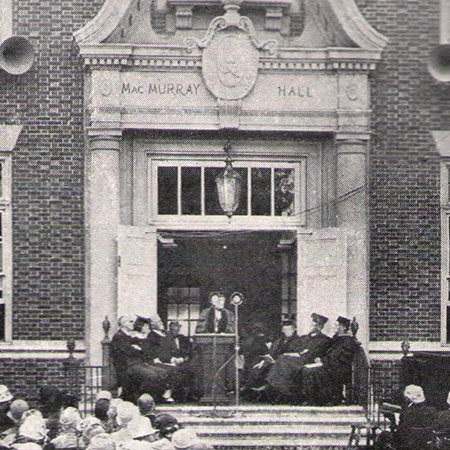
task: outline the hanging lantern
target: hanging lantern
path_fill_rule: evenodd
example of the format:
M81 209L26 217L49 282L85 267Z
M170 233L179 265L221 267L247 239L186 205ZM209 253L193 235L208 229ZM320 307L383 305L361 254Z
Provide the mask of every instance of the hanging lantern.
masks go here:
M219 173L215 180L217 187L218 195L220 206L230 220L237 207L238 209L241 190L242 178L240 174L233 168L230 155L231 145L229 141L224 147L224 150L227 156L225 168Z

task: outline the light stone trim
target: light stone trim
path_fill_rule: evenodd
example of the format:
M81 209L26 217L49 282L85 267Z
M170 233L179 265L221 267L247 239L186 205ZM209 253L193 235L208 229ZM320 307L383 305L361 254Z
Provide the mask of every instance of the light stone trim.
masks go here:
M13 31L12 8L12 0L2 0L0 3L0 17L1 21L0 32L0 44L6 39L12 36Z
M50 341L32 340L18 340L7 343L0 343L0 360L3 359L65 359L69 357L69 353L66 346L66 341L60 341L54 340ZM84 341L80 340L75 343L74 357L78 359L83 359L86 349Z
M373 360L385 361L392 360L401 360L403 353L401 347L401 341L370 341L368 347L370 359ZM450 345L443 345L439 342L409 341L410 345L410 354L417 352L450 352Z

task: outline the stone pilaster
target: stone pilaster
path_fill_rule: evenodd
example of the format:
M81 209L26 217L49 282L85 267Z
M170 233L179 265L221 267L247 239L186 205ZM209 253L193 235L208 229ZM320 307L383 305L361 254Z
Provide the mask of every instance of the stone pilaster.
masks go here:
M88 361L92 364L101 364L102 360L101 343L103 336L102 322L106 315L114 326L117 321L117 286L116 261L117 257L116 244L117 232L120 221L120 182L119 171L120 135L91 135L88 162L88 192L86 218L88 224L87 285L87 317Z
M356 317L360 326L357 338L366 346L368 342L369 319L368 270L368 230L367 196L368 192L367 183L367 152L368 144L367 140L350 138L343 136L338 136L336 141L337 151L336 171L337 215L337 226L346 231L348 245L347 310L350 318Z

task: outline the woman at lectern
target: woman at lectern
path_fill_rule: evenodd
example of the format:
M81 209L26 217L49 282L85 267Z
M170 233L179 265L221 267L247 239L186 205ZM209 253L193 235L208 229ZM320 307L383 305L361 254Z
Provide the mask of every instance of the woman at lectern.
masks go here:
M201 311L198 323L196 329L196 333L214 333L218 334L223 333L235 333L235 318L233 312L225 308L225 304L226 298L224 294L220 292L212 292L209 296L210 306L202 311Z

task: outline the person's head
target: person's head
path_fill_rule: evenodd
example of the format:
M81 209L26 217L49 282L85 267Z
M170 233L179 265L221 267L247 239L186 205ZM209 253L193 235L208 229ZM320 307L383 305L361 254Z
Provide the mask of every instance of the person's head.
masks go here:
M138 316L135 321L134 324L134 330L140 333L147 334L150 332L150 321L149 319Z
M346 318L342 316L339 316L336 321L335 326L336 332L339 334L343 334L348 332L350 328L351 323L350 319Z
M78 408L78 406L81 400L80 398L75 392L71 391L66 391L62 393L61 398L62 407L65 408L71 407Z
M212 306L216 309L224 309L226 300L226 298L224 294L220 292L214 292L210 294L209 299Z
M150 394L146 393L144 393L138 398L137 403L139 410L142 415L146 415L151 414L155 412L155 403L154 399Z
M311 331L321 331L325 325L328 320L328 318L319 314L316 313L312 313L311 318Z
M39 411L33 410L29 410L23 414L23 422L19 428L18 435L18 439L24 442L28 442L43 443L47 435L47 429L45 421Z
M169 323L169 330L172 335L177 336L180 332L181 328L181 324L177 321L173 321Z
M99 391L96 396L95 399L96 403L99 400L104 399L110 401L112 400L112 393L106 390L101 390L103 391Z
M288 338L294 335L296 331L296 325L294 321L288 320L289 321L284 321L282 324L282 333Z
M99 420L104 421L108 420L108 412L110 405L110 400L104 399L100 399L96 401L94 410L94 414Z
M0 385L0 410L3 410L10 406L12 399L13 401L13 396L6 385Z
M62 396L61 392L57 387L49 385L41 387L39 391L39 402L44 413L45 414L50 414L56 412L61 408L62 402Z
M197 434L189 428L179 429L173 433L171 441L176 450L183 450L190 449L194 445L198 444L199 440Z
M166 437L167 439L171 439L172 434L180 428L178 422L176 418L168 414L159 414L155 419L154 426L159 430L162 437Z
M118 426L122 428L126 427L135 417L139 415L138 409L133 403L125 401L117 406L117 414L116 421Z
M13 401L12 402L9 409L12 416L14 420L19 421L21 420L24 413L28 410L29 410L29 406L27 402L23 400L19 399Z
M59 424L62 432L72 431L76 431L78 429L78 425L81 420L81 417L79 412L76 408L72 407L68 407L60 414Z
M117 409L120 404L124 402L122 399L118 398L111 400L107 414L108 415L108 419L113 422L116 422L117 414Z
M130 315L124 315L118 318L118 325L120 329L127 331L132 331L134 327L135 317L134 317Z
M422 387L415 385L409 385L405 388L404 393L404 395L407 401L414 404L423 403L425 400L425 396Z
M90 440L89 446L85 449L88 450L115 450L115 446L112 438L106 433L100 433L96 435Z
M130 433L133 439L140 440L144 440L150 442L152 442L156 440L158 436L158 429L152 427L151 422L147 417L137 416L128 424L127 429Z
M162 320L159 316L160 315L156 315L150 318L150 323L151 329L162 331L166 330L165 329L164 324Z
M106 432L101 422L97 417L89 416L79 421L77 429L81 433L82 437L82 442L86 447L90 443L93 437L100 434Z

